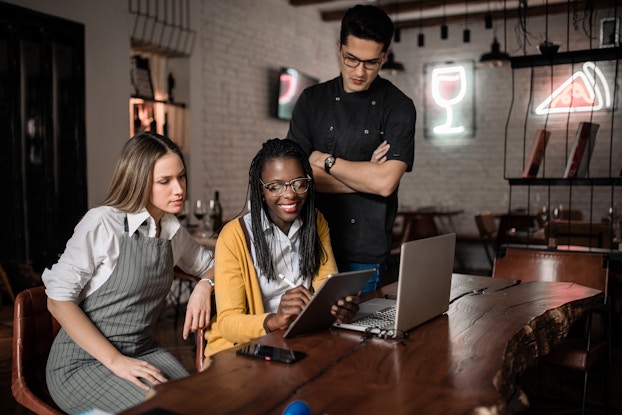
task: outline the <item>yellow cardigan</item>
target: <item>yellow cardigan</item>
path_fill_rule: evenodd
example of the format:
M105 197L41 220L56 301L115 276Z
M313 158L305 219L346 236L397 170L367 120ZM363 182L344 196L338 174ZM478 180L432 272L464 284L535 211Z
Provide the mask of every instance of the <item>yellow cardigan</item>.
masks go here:
M244 232L238 219L229 222L222 230L218 238L215 251L215 291L217 315L212 318L211 326L205 333L207 344L205 351L205 357L210 356L220 351L238 344L244 343L266 334L263 325L264 321L268 314L264 310L260 287L250 251L247 245ZM312 285L316 291L329 274L337 272L337 268L330 241L328 224L321 213L317 210L317 231L325 254L325 260L321 263L318 273L313 279Z

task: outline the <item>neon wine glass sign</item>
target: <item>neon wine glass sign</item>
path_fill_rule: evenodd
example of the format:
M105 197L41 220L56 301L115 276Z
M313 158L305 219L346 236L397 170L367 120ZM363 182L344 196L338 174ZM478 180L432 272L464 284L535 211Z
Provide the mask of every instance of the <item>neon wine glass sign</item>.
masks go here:
M457 134L465 132L464 126L453 126L454 120L454 114L453 107L460 103L466 95L467 85L466 72L464 66L451 66L436 68L432 71L431 80L431 92L433 100L438 106L446 110L446 122L433 128L434 133L439 134Z

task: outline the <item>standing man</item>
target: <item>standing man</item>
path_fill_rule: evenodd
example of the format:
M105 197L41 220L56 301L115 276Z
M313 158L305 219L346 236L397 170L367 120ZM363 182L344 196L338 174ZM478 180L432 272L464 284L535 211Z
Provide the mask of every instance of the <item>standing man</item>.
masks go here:
M375 268L377 272L370 280L362 292L368 292L379 288L380 276L386 270L391 241L391 234L398 207L398 185L404 173L412 170L414 159L414 140L416 113L413 101L390 82L377 76L388 55L393 32L393 23L382 9L369 5L357 5L347 11L343 18L337 49L341 74L337 78L309 88L304 91L295 107L287 136L299 143L308 155L316 181L316 205L328 220L334 253L340 271Z

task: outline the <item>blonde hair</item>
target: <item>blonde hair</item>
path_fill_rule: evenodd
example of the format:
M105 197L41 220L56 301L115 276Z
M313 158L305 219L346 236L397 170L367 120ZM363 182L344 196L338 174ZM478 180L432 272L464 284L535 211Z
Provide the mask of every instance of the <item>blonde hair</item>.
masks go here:
M150 132L145 132L135 136L124 145L114 171L103 205L111 206L132 213L138 212L147 205L153 183L153 169L157 160L169 152L179 155L185 170L185 164L182 152L176 144L167 137Z

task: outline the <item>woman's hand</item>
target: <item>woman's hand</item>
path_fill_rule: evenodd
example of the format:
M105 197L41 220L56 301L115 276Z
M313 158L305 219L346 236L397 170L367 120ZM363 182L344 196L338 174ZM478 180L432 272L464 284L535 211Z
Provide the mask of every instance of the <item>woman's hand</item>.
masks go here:
M190 295L187 306L183 330L183 340L187 339L190 331L195 331L201 328L207 327L210 324L212 287L208 282L198 282ZM209 278L213 278L213 275Z
M287 329L289 326L297 317L311 299L312 295L310 291L303 286L298 286L287 291L282 297L276 314L270 315L273 317L268 317L267 324L268 328L272 331L283 329Z
M150 390L149 386L139 380L140 377L153 385L168 381L156 367L144 361L124 356L98 329L78 305L70 301L59 301L48 298L48 309L75 342L79 346L96 359L117 376L127 380L144 390Z
M148 391L151 387L140 380L143 379L153 386L154 385L166 382L168 381L161 372L154 366L145 361L121 355L120 357L109 364L108 367L115 375L132 383L141 389Z
M337 301L337 303L331 306L331 315L335 318L336 322L341 323L347 323L351 321L359 310L360 298L360 292L355 296L348 296L344 298Z
M373 153L370 161L376 163L380 164L384 163L387 159L386 155L390 147L390 146L385 139L376 149L375 149Z

